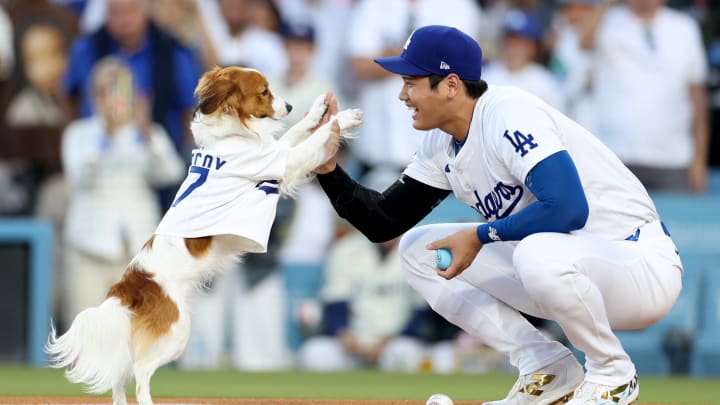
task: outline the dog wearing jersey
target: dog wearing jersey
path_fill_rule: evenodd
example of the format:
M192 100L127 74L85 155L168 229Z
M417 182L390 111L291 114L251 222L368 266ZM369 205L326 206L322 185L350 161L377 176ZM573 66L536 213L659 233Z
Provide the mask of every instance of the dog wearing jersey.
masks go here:
M198 104L191 127L197 148L193 150L187 177L157 229L129 264L120 280L110 288L105 301L78 314L67 331L58 337L53 326L45 349L52 367L67 368L66 376L72 383L85 383L89 392L102 393L112 389L114 405L126 404L126 386L134 376L136 383L136 399L140 405L151 405L150 379L159 367L179 357L185 348L190 332L189 300L193 292L220 271L234 264L245 252L266 252L268 238L280 195L293 196L297 188L311 179L313 169L327 160L326 146L351 136L347 130L361 124L361 111L354 109L343 110L312 132L322 121L328 107L325 95L319 96L306 116L278 139L273 136L282 132L281 119L289 113L291 106L270 91L266 78L258 71L237 67L213 68L203 75L195 90ZM340 134L331 130L334 120L339 124Z

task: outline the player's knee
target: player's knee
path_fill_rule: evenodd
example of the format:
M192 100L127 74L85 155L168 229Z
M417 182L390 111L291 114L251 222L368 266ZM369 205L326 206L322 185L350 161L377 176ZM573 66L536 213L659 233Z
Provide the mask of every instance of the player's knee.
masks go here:
M401 237L398 248L401 255L403 255L407 252L409 252L417 240L419 239L429 231L431 227L428 225L411 228Z
M557 238L557 234L549 233L536 233L523 238L516 247L513 253L513 264L517 270L531 268L543 265L546 260L551 259L558 254L560 246Z
M554 285L557 286L557 278L560 277L564 269L562 257L562 243L558 239L558 234L550 233L538 233L525 237L516 247L513 254L513 265L520 280L530 294L534 291L544 291Z
M429 230L430 226L422 226L413 228L405 233L400 240L398 248L402 263L402 267L406 274L406 276L415 274L426 273L428 266L424 266L424 261L430 261L432 257L424 246L422 238Z

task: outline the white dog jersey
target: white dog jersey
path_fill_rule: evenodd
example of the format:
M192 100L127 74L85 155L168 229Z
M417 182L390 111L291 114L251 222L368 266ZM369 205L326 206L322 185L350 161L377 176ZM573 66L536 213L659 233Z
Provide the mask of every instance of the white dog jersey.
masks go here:
M288 146L271 138L232 136L220 140L210 148L194 149L188 175L178 190L174 201L157 228L156 234L184 237L197 237L227 234L240 236L250 241L247 251L260 253L265 252L279 197L279 184L285 172Z
M559 151L566 150L574 161L589 205L589 216L584 229L611 239L621 239L626 237L641 225L659 218L654 205L643 186L620 161L605 146L586 130L531 94L515 88L491 85L475 106L473 117L465 143L456 156L453 137L437 128L429 132L405 172L408 176L434 187L453 191L457 198L479 212L488 222L504 218L537 200L524 183L528 173L538 162Z

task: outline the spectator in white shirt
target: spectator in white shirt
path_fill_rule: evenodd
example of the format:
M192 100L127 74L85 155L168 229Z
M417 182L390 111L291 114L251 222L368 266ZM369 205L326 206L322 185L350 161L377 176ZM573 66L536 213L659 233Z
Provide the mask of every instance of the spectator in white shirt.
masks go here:
M118 280L132 256L153 233L160 219L160 203L153 187L177 183L185 175L185 166L164 129L160 125L150 122L147 101L136 97L136 89L130 69L118 59L110 57L97 62L92 78L96 110L96 115L72 121L62 136L61 157L63 170L70 187L70 201L65 224L65 262L63 278L62 317L67 322L83 309L101 303L108 288Z
M565 102L564 109L566 114L581 124L592 133L596 133L596 116L592 92L593 62L591 51L584 49L580 46L580 37L583 26L590 14L594 12L594 8L598 6L599 0L559 0L554 27L554 36L551 48L551 68L560 80Z
M595 52L595 71L594 84L599 138L608 145L650 190L692 190L703 193L707 187L709 127L706 85L708 67L699 26L690 16L666 7L663 0L628 0L622 4L612 5L605 2L591 17L583 33L581 45Z

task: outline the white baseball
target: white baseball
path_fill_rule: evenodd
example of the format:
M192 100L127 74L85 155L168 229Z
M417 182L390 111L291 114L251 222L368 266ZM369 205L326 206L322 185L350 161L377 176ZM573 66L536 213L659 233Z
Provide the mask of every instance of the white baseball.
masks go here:
M454 405L454 403L452 399L448 396L444 394L440 393L439 394L435 394L429 397L427 401L426 400L426 405Z

